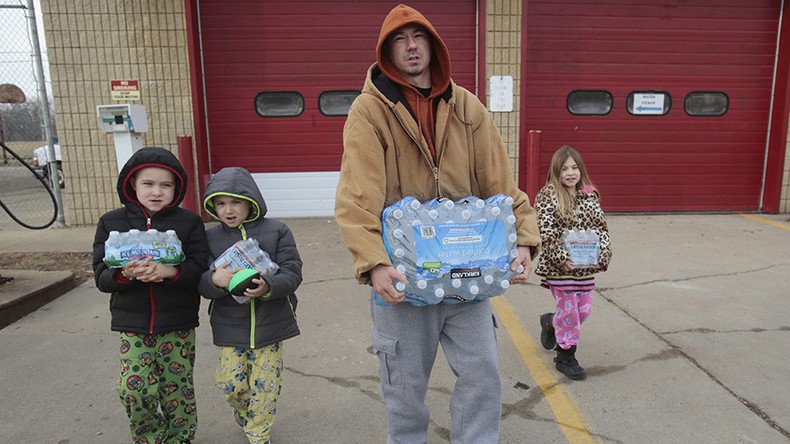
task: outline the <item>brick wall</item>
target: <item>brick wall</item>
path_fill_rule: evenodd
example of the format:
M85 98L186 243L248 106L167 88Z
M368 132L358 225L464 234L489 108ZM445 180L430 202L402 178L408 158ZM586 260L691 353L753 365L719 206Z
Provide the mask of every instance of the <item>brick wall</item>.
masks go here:
M497 112L492 114L507 149L516 180L518 179L519 134L520 78L521 14L521 2L508 0L487 0L486 5L486 98L490 97L490 84L488 80L492 76L512 76L514 84L513 112Z
M96 115L96 105L119 103L111 100L110 79L136 79L140 81L141 101L127 102L144 105L148 114L149 130L142 138L145 146L163 146L176 153L176 136L182 134L193 135L193 130L184 9L181 0L132 1L107 0L61 0L42 2L42 8L56 115L67 183L64 193L65 216L67 225L92 225L102 213L121 206L116 191L117 169L112 135L103 133L99 128Z

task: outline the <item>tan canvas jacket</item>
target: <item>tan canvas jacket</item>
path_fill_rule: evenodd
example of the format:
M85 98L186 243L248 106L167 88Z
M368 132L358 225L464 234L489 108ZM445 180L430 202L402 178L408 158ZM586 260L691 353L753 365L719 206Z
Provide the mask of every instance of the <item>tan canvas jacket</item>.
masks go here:
M533 258L537 253L540 242L536 214L526 194L517 188L507 154L498 131L487 110L473 94L452 82L447 91L438 100L436 115L436 138L437 162L433 159L415 120L404 103L397 98L397 85L389 91L387 82L376 81L380 71L375 63L369 70L361 95L352 103L344 129L344 151L336 196L335 215L342 239L353 256L353 267L356 278L362 283L369 284L368 271L379 264L391 265L382 240L381 216L383 208L406 196L412 196L423 201L443 196L455 200L473 195L483 199L499 193L513 197L519 246L532 246Z

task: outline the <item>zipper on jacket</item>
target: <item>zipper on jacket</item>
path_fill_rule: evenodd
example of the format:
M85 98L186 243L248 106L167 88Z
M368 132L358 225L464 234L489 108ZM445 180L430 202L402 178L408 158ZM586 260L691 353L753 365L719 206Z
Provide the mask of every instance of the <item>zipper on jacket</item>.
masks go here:
M436 188L436 193L437 199L441 197L439 185L439 169L438 167L432 167Z
M250 301L250 314L251 318L250 339L250 348L253 349L255 348L255 328L256 322L255 303L254 299Z
M449 135L448 128L451 116L454 114L454 105L449 105L448 103L449 108L443 134L442 140L437 146L437 160L436 165L438 165L434 168L434 172L436 187L436 192L437 198L442 198L439 185L439 167L441 163L442 157L443 152L446 147L446 142Z
M439 170L434 161L429 155L425 153L425 150L421 143L417 140L407 128L407 127L401 118L398 112L393 109L393 113L396 117L396 118L404 129L419 148L427 162L433 173L436 186L436 193L437 197L441 197L439 187Z
M153 284L148 282L149 298L151 310L149 320L149 334L154 334L155 316L156 306L155 302ZM148 215L148 214L144 206L140 205L142 211L146 219L146 230L151 229L152 221L152 217Z
M151 308L151 313L149 327L149 334L154 334L155 314L155 302L153 288L153 284L149 283L148 285L149 291L149 296Z
M255 348L255 332L256 320L255 303L255 299L251 299L249 305L250 303L250 348L253 349ZM238 226L241 233L242 240L246 240L248 238L246 230L243 223Z

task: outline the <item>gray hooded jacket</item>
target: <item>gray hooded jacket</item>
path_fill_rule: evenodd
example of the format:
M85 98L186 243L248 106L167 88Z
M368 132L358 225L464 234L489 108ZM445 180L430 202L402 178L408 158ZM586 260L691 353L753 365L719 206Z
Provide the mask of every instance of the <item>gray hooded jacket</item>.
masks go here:
M263 276L270 289L269 295L256 298L247 304L239 304L226 289L217 288L211 281L213 270L207 270L201 277L199 289L203 296L211 300L210 315L214 345L227 347L258 348L296 336L300 333L295 316L297 301L295 291L302 281L302 263L293 234L284 223L264 217L267 211L265 202L250 173L242 168L224 168L214 175L207 185L203 200L204 209L214 217L219 219L211 199L218 195L231 196L249 201L251 205L250 215L239 227L231 228L222 223L206 231L211 262L236 242L248 238L255 238L261 247L280 268L273 276Z

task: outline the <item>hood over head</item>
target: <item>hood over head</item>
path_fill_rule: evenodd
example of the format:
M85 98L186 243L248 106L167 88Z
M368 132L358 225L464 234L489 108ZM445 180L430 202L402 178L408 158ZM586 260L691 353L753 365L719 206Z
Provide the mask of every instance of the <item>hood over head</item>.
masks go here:
M178 206L186 196L187 180L187 174L177 157L165 148L159 147L145 147L133 153L119 173L117 184L117 191L122 204L128 207L142 208L135 191L132 187L134 174L143 168L156 167L168 170L174 175L175 183L174 200L164 208L166 209Z
M432 50L430 64L432 87L430 97L441 95L449 86L451 78L451 64L448 50L443 41L431 23L418 11L404 4L400 4L391 10L384 20L379 35L376 49L377 59L377 65L386 76L400 85L417 90L408 83L392 63L387 52L387 37L400 28L408 24L416 24L425 28L431 36L431 46Z
M203 207L214 219L219 219L215 208L212 201L213 197L220 195L235 197L250 202L251 206L250 213L243 223L246 223L263 219L267 211L266 204L262 195L250 172L243 168L237 167L228 167L222 169L213 176L207 185L203 198Z

